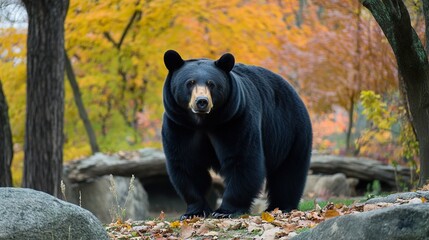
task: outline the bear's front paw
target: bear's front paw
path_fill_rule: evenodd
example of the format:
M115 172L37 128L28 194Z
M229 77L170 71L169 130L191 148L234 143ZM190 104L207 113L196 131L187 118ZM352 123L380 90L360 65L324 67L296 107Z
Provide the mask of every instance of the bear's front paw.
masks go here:
M223 209L219 209L212 213L212 216L215 218L232 218L240 216L246 213L246 211L244 210L236 210L232 211Z
M201 211L203 212L199 212L187 213L183 214L180 218L180 221L188 219L191 219L197 217L201 218L205 218L209 216L210 214L210 212L208 211Z

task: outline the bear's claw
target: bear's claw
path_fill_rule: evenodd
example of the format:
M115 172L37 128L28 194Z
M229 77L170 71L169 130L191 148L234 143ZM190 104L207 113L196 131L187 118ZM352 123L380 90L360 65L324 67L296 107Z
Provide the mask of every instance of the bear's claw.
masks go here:
M205 212L204 210L203 212L197 213L186 213L182 215L179 219L181 221L188 219L192 219L197 217L201 218L205 218L211 214Z
M215 218L219 218L217 219L224 218L232 218L232 214L227 213L223 213L215 212L211 214L213 215L212 216Z

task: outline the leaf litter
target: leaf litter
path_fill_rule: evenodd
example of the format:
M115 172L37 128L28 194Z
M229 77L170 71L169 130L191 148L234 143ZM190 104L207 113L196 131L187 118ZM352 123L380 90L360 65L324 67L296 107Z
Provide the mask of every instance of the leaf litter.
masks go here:
M386 203L366 204L357 202L349 206L342 204L329 203L322 209L316 202L314 210L304 211L295 210L285 213L280 210L276 209L270 212L263 212L260 216L243 215L238 218L228 219L199 218L197 217L181 221L167 221L165 212L161 212L158 218L153 220L139 221L134 221L130 220L123 222L119 221L109 224L106 228L109 235L110 239L127 239L131 240L152 239L165 239L169 240L182 239L200 239L204 240L219 239L254 239L258 240L285 239L289 239L301 232L315 227L319 223L331 218L344 215L375 210L381 208L406 204L424 203L428 200L424 198L417 198L413 199L399 199L394 203Z

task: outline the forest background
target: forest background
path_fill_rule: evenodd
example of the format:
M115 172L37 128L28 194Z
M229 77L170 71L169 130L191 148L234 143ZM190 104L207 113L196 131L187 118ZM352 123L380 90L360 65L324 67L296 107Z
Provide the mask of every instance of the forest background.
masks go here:
M292 84L304 100L310 112L314 130L314 151L326 153L368 156L390 164L416 167L418 146L406 115L403 100L398 90L398 70L392 50L382 31L369 12L356 0L324 0L242 1L138 0L77 1L71 0L65 24L65 47L78 83L83 103L94 131L100 151L105 152L127 151L148 147L161 148L160 133L162 113L162 86L167 73L162 60L163 53L169 49L176 49L185 59L202 57L216 59L227 51L233 53L238 62L263 66L283 76ZM27 35L25 11L18 5L12 4L2 8L0 20L0 77L8 103L14 146L14 156L12 170L14 185L19 186L22 178L26 96L26 39ZM85 128L80 116L70 84L66 83L64 132L65 136L64 161L81 158L92 154ZM410 13L413 26L423 40L425 27L421 1L405 1Z

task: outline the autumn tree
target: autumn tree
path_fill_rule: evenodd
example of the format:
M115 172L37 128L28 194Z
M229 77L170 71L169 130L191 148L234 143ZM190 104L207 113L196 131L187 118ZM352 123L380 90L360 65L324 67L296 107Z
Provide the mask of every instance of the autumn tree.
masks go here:
M427 54L419 37L412 26L409 13L403 1L399 0L377 1L379 0L361 0L363 5L368 8L380 26L387 38L392 48L396 58L400 77L399 82L400 89L406 101L410 120L415 132L417 140L419 141L420 165L420 176L419 185L422 186L429 180L429 86L429 67ZM427 16L429 4L427 0L422 0L424 7L426 28L429 23L429 19ZM429 33L426 30L426 38Z
M63 151L64 93L64 23L68 7L68 0L23 0L28 16L27 57L27 88L26 129L24 149L25 153L23 186L46 192L58 197L60 181L62 173Z
M13 156L13 146L11 130L9 122L8 107L6 99L4 94L2 84L0 80L0 187L11 187L12 185L11 165Z
M277 4L268 2L214 1L178 1L166 0L144 1L123 0L120 4L116 1L72 1L66 23L66 47L81 87L83 100L88 108L89 117L94 124L94 128L99 137L100 146L107 150L118 147L129 148L124 140L131 138L130 145L140 140L146 135L156 135L157 127L163 111L161 101L161 89L166 73L161 60L163 52L171 48L179 50L187 58L203 57L217 58L226 51L231 51L242 62L273 68L268 43L272 43L278 48L278 32L285 31L280 8ZM69 129L70 121L76 121L73 112L66 108L68 118L66 120L67 132L74 142L79 136L76 129ZM148 115L147 122L137 123L136 115ZM298 5L288 0L285 9L290 12L290 5ZM140 127L138 136L133 138L136 127ZM288 22L295 22L291 18Z
M348 126L346 130L346 147L350 152L353 146L352 133L360 92L364 90L385 91L394 87L396 67L390 59L392 55L381 31L374 27L375 22L367 17L358 0L350 0L338 2L321 0L309 2L305 5L306 9L301 15L300 25L292 26L290 32L294 33L293 37L285 36L282 51L272 54L280 54L282 60L278 62L287 64L281 71L298 89L302 95L307 96L307 106L317 114L324 114L330 112L337 105L348 112Z

